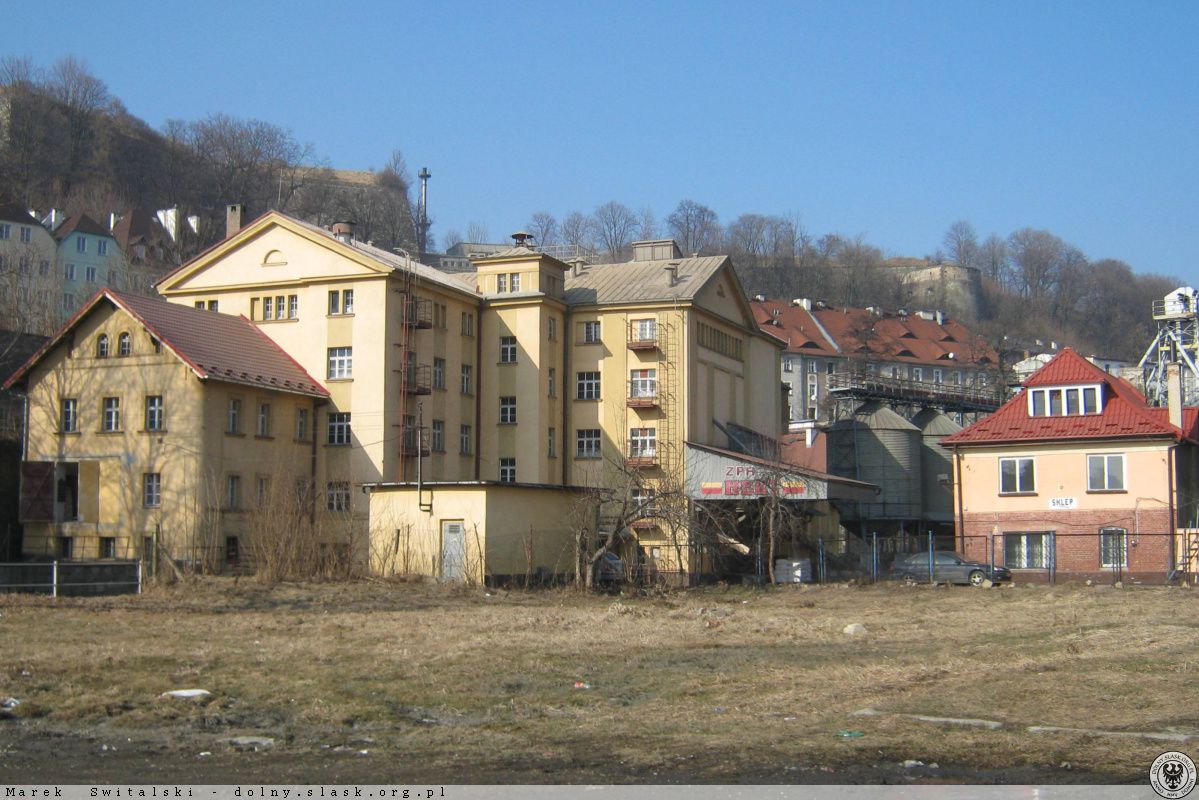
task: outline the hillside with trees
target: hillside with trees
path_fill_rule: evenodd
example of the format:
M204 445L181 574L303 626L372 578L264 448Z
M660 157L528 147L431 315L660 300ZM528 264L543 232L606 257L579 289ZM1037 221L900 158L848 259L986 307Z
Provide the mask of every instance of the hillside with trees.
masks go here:
M323 226L342 218L356 221L356 235L381 247L416 250L411 177L398 149L378 172L335 171L290 132L269 122L216 114L194 121L170 120L158 131L130 113L84 65L69 57L45 69L24 58L0 60L0 199L43 211L52 207L105 219L110 211L135 207L151 209L176 207L201 219L201 231L185 258L224 234L224 205L244 202L252 216L274 208ZM1152 337L1151 303L1179 285L1178 278L1138 273L1124 261L1092 257L1049 231L1033 227L980 237L969 222L956 221L923 258L893 258L861 236L808 232L797 217L747 212L726 222L704 203L685 198L665 217L615 201L558 216L543 210L532 213L526 225L539 245L571 245L614 261L628 257L632 241L670 236L686 253L730 253L748 292L777 297L809 297L834 305L920 308L929 298L916 298L902 280L906 269L950 265L977 271L974 319L965 319L997 344L1004 335L1015 341L1054 340L1109 357L1138 359ZM472 221L465 234L449 229L437 237L445 248L462 241L488 241L486 223Z

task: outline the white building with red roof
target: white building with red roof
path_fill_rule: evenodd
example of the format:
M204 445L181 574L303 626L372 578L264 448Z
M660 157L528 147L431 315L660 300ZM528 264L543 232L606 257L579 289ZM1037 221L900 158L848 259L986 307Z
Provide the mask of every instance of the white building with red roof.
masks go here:
M1175 403L1169 408L1152 407L1133 386L1066 348L1026 381L1021 391L988 417L941 441L953 454L957 546L968 557L1003 565L1029 580L1062 577L1160 581L1181 571L1194 573L1199 512L1199 413Z

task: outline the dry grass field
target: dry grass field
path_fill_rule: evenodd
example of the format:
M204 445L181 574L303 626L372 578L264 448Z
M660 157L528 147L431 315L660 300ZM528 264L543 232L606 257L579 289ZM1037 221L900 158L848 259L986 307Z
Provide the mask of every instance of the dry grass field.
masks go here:
M769 591L718 587L653 597L512 592L381 582L264 586L249 580L209 578L124 598L71 599L0 595L0 696L20 700L0 721L0 771L8 782L66 781L495 783L666 782L1144 782L1151 759L1169 748L1195 752L1199 737L1186 743L1111 732L1199 733L1199 606L1193 589L1060 586L981 589L916 586L786 587ZM995 720L998 728L921 720L910 715ZM236 749L227 740L243 735L275 740L257 751ZM163 698L163 691L202 688L212 694L197 701ZM1082 728L1104 732L1032 732L1030 726ZM842 632L852 622L866 626L859 636Z

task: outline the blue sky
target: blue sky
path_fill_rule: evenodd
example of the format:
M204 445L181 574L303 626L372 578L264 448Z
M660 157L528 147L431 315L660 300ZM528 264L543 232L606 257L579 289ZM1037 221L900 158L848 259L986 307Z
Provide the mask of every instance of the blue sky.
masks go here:
M613 200L665 217L684 197L712 206L725 223L746 212L797 215L809 233L861 236L893 256L934 252L952 221L965 218L984 236L1029 226L1051 230L1092 257L1121 258L1142 272L1162 272L1199 285L1199 47L1199 3L1025 2L682 3L252 2L146 3L62 2L52 14L26 2L6 10L6 49L46 65L66 54L81 58L135 114L157 127L169 118L196 119L219 111L283 125L336 168L378 168L399 148L413 172L428 166L434 235L480 222L499 240L543 209L562 217Z

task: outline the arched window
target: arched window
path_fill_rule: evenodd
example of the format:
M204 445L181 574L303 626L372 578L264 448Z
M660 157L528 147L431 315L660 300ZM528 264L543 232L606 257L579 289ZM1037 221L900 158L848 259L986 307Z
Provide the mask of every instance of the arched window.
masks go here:
M118 338L118 355L122 357L126 357L131 355L131 339L130 334L126 332L122 332Z
M100 334L97 339L96 350L96 356L99 358L105 358L109 356L109 337L105 334Z

